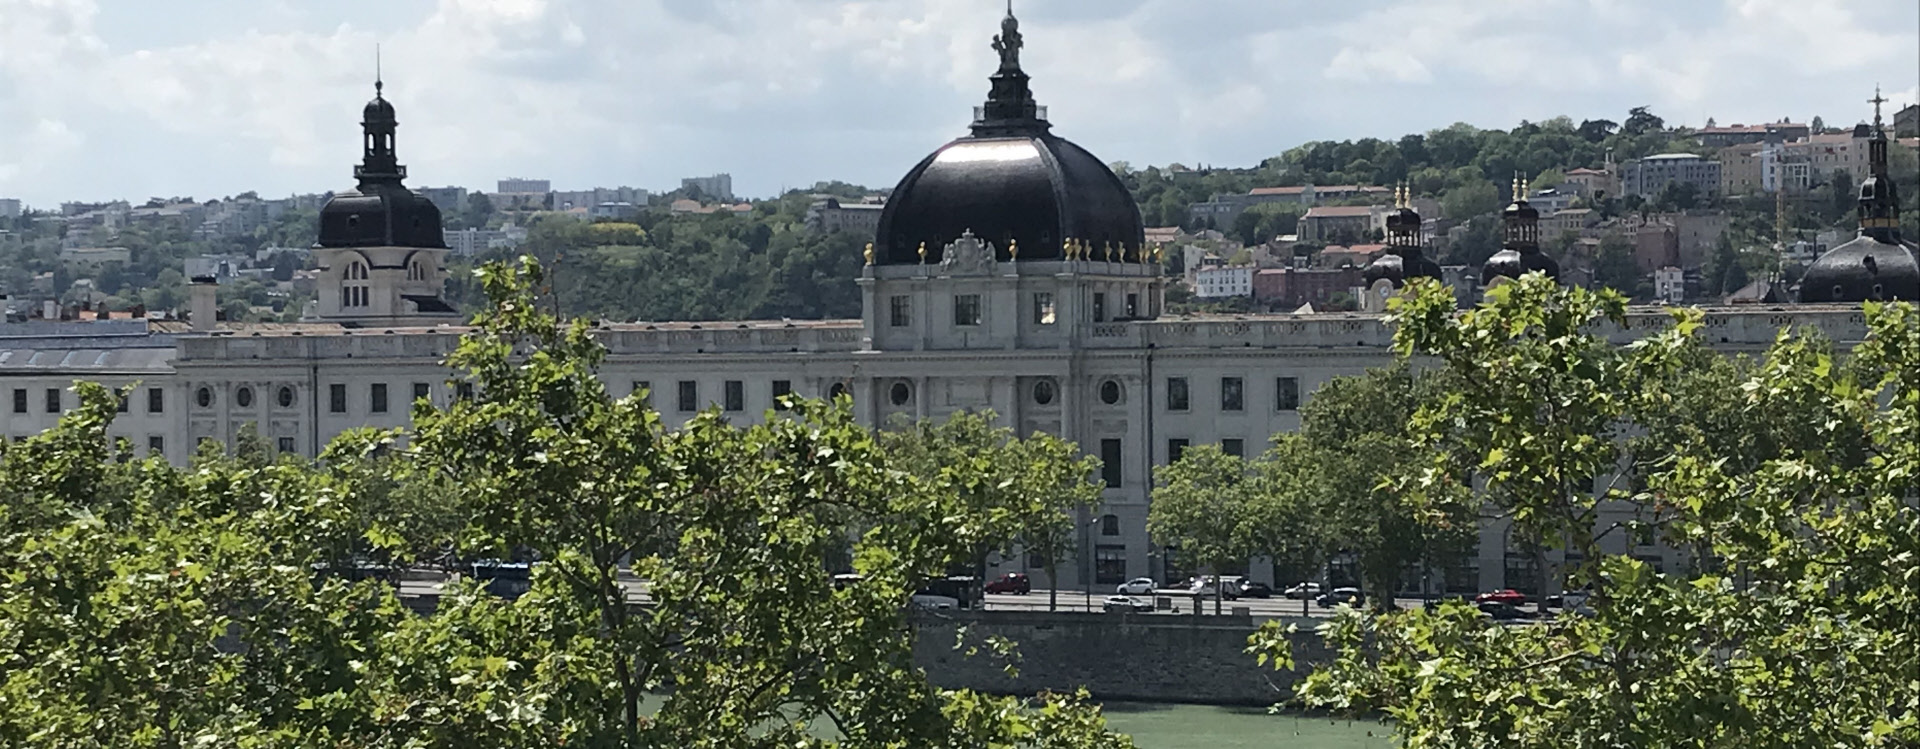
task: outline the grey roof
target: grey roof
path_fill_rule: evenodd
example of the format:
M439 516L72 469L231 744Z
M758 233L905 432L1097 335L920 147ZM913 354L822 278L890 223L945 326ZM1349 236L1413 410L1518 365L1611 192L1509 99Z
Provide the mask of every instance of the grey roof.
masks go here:
M49 348L0 348L0 376L49 373L130 374L170 373L177 350L171 346L163 348L75 348L71 349Z

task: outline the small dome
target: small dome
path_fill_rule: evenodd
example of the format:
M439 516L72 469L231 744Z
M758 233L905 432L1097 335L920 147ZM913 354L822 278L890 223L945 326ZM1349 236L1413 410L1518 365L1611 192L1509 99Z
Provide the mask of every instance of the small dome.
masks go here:
M1391 232L1409 232L1418 231L1422 226L1422 219L1418 212L1410 207L1401 207L1386 217L1386 227Z
M1482 283L1487 286L1496 278L1517 279L1526 273L1541 272L1551 279L1558 280L1560 270L1556 261L1537 249L1516 250L1509 248L1497 252L1487 260L1482 269Z
M1405 263L1403 258L1397 254L1387 253L1376 259L1363 270L1364 285L1370 288L1380 280L1389 280L1396 289L1405 284Z
M1864 234L1827 252L1811 265L1801 280L1799 300L1804 303L1850 303L1897 300L1920 301L1920 265L1915 258L1915 250L1901 244L1892 244Z
M397 119L396 112L392 104L377 94L375 98L369 101L363 109L363 123L390 123Z
M398 184L369 186L335 195L320 211L318 246L323 248L380 247L445 248L440 210L430 200Z

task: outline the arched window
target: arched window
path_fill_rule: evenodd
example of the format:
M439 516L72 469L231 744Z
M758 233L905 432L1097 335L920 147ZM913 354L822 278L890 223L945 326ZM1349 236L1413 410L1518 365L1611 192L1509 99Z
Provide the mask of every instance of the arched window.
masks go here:
M1120 535L1120 526L1119 519L1116 515L1108 514L1100 517L1101 536L1116 536Z
M346 308L369 307L370 294L368 286L357 284L343 286L341 290L341 307ZM357 260L350 263L345 270L344 281L364 281L368 279L369 273L367 265Z

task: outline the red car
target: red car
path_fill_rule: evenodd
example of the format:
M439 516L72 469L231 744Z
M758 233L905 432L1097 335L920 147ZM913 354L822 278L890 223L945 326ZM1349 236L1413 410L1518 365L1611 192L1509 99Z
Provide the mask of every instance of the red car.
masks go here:
M1527 599L1525 595L1513 589L1503 589L1484 593L1477 595L1474 600L1476 604L1489 602L1502 603L1518 606L1525 603Z
M1031 585L1027 575L1022 573L1005 573L998 578L986 584L983 592L990 594L1015 594L1024 595L1030 593Z

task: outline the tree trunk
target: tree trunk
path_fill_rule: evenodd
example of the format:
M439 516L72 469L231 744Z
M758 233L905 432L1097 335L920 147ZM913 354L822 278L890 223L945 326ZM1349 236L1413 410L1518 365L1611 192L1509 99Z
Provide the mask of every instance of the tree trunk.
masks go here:
M1045 570L1046 569L1049 588L1049 612L1056 612L1058 587L1057 570L1057 563L1050 553Z

